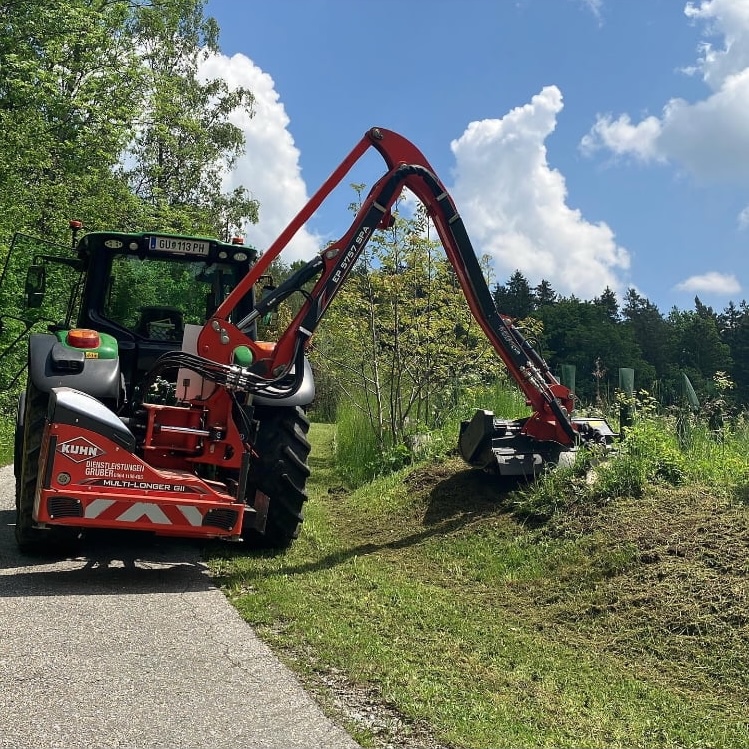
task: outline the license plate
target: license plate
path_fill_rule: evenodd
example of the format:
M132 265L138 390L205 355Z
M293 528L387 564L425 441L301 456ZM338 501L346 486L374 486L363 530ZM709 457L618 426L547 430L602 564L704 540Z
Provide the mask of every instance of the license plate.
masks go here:
M177 237L155 236L151 236L149 246L151 251L166 252L187 255L193 255L206 256L209 254L210 244L208 241L187 239Z

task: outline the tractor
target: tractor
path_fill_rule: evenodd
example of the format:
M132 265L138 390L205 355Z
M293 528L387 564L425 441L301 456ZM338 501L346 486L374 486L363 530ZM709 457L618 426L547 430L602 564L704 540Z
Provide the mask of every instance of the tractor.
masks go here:
M34 551L74 541L89 529L130 529L180 537L254 541L283 549L298 536L303 517L310 448L306 412L316 392L306 353L311 337L375 231L392 224L391 208L406 187L425 205L476 321L533 409L529 418L505 421L482 409L462 425L457 444L468 464L492 473L533 476L572 455L587 443L609 444L615 435L604 420L573 417L573 397L511 321L496 309L463 222L448 192L416 145L391 130L371 128L263 254L241 243L155 231L139 233L108 231L81 232L81 222L73 222L70 247L17 234L0 281L18 275L7 271L14 256L31 258L25 278L23 328L16 340L28 339L27 386L19 399L15 433L16 537L21 550ZM388 169L373 185L346 232L276 286L269 272L274 260L369 147L378 150ZM290 324L271 341L258 339L258 324L294 294L303 300ZM60 308L59 315L37 314L50 300Z

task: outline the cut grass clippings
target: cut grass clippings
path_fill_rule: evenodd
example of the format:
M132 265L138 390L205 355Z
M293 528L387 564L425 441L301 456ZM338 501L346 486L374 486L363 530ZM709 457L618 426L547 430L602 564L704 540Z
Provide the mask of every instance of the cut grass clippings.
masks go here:
M254 552L242 557L223 547L211 551L210 568L242 616L312 684L331 683L327 676L343 674L348 683L373 693L412 726L425 726L440 746L483 749L505 747L733 747L749 745L746 705L749 701L747 590L749 518L747 507L694 488L652 492L637 500L619 499L591 508L574 508L538 527L526 527L514 513L514 494L493 479L454 460L392 474L350 493L340 486L332 460L333 426L313 424L309 507L301 537L285 553ZM349 730L364 746L378 743L365 726L352 723Z

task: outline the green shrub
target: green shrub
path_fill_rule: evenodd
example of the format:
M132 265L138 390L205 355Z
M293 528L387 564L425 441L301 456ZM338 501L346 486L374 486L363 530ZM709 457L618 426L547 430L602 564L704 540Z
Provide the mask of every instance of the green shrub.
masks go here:
M676 486L684 483L688 474L686 457L679 448L672 422L662 419L646 417L638 420L627 430L626 437L619 447L618 453L600 467L597 481L591 483L593 499L603 496L641 496L648 484L655 483L663 483Z
M607 454L596 448L579 450L573 465L550 470L534 482L518 491L517 509L519 514L543 520L549 518L558 510L576 503L599 503L623 496L641 497L648 486L655 484L683 485L689 477L689 458L680 450L672 420L647 415L636 420L626 433L626 438Z

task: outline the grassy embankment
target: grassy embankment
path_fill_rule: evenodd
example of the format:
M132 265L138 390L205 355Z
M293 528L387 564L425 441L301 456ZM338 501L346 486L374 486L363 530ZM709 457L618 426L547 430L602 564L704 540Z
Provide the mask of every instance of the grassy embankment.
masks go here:
M653 420L634 433L627 449L591 484L581 471L559 471L529 490L510 490L451 457L403 470L349 491L334 461L334 426L313 424L309 507L301 538L286 553L227 556L225 547L213 552L211 567L238 610L294 667L363 745L379 745L382 722L364 720L385 705L406 721L391 724L405 747L409 730L453 747L748 747L749 554L749 437L745 428L729 430L721 442L701 428L688 430L679 446L669 425ZM0 435L2 464L11 462L12 423ZM350 478L367 457L353 455L345 472ZM359 701L356 718L344 705Z
M334 426L313 423L309 508L301 537L286 553L231 556L216 551L209 564L238 610L335 712L336 697L354 692L394 709L406 719L398 745L406 745L405 731L428 732L446 747L749 747L749 690L747 590L749 535L747 433L739 430L720 442L699 428L691 430L681 448L655 420L633 435L629 448L592 484L582 471L560 471L531 491L511 491L452 457L403 470L349 492L334 465ZM378 745L377 732L360 717L347 725L362 745Z

